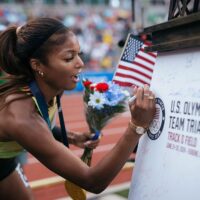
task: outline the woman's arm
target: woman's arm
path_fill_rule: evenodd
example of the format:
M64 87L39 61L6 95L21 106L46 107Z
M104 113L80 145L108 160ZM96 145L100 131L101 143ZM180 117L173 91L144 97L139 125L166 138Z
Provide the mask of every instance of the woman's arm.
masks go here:
M34 105L30 99L28 100L23 100L12 102L7 108L4 114L5 115L5 122L10 125L4 127L9 137L15 140L51 170L63 177L71 181L89 191L96 193L98 193L105 189L122 167L137 143L140 137L131 126L128 127L124 134L116 145L96 166L90 168L77 157L68 149L63 145L54 139L46 123L34 109ZM130 106L133 119L136 124L144 127L148 126L153 116L155 108L155 104L144 102L140 96L141 96L143 90L142 91L138 90L137 94L137 100L135 104Z
M59 126L55 125L52 130L53 135L56 140L62 143L63 143L63 138L61 128ZM74 133L68 131L67 133L67 137L69 144L74 144L75 142L75 137Z
M88 147L93 149L97 147L100 141L100 139L95 140L91 140L91 139L93 135L92 133L86 132L81 133L69 131L67 132L67 136L69 144L72 144L78 147L83 148ZM55 125L52 131L54 138L58 141L62 143L63 143L62 139L62 135L61 128Z
M59 142L54 139L47 127L43 122L39 126L36 119L29 119L29 123L27 120L23 122L16 123L17 131L15 131L15 140L19 142L23 147L37 158L41 162L51 170L63 177L71 181L89 191L96 193L98 193L105 189L122 167L133 150L138 141L140 136L139 136L129 127L121 139L111 152L95 166L90 168L77 157L67 148Z

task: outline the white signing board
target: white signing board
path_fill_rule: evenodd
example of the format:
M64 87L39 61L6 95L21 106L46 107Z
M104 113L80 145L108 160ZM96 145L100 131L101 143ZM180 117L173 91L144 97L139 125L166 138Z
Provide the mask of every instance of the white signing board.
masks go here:
M140 139L136 160L136 164L133 172L129 196L129 200L200 200L200 48L192 49L182 50L164 53L160 53L157 59L151 85L151 89L156 93L156 115L147 134Z

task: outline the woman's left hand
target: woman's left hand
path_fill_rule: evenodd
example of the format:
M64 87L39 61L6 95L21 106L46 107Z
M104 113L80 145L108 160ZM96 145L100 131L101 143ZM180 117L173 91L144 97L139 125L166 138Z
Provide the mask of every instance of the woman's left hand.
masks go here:
M91 140L91 138L95 135L88 132L80 133L74 132L72 133L73 137L73 145L74 145L78 147L83 148L87 147L93 149L94 149L99 145L100 139L99 137L97 140Z

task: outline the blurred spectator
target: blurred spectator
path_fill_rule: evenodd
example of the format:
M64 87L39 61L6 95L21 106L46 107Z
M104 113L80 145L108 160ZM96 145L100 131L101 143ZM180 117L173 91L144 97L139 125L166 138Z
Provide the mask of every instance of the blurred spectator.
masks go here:
M119 9L120 10L109 8L98 10L94 10L91 6L83 9L77 9L72 12L68 14L63 14L59 13L59 10L54 14L56 18L58 18L63 21L65 25L69 27L74 31L77 36L80 43L81 49L83 53L83 59L85 63L86 70L93 70L97 71L102 70L114 70L119 58L121 52L117 45L118 41L122 38L126 38L128 33L131 32L131 15L130 11ZM0 31L6 27L12 24L19 25L23 25L26 21L28 19L35 16L52 16L53 12L48 11L43 9L41 13L38 8L38 11L34 13L31 13L26 10L22 8L15 9L9 8L0 8Z

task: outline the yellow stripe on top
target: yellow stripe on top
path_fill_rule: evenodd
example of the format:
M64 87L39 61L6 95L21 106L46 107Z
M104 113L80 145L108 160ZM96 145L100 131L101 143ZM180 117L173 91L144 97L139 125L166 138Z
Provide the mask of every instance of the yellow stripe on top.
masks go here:
M52 124L52 122L53 121L56 111L57 111L56 96L53 100L52 106L48 106L49 119ZM42 113L39 107L39 105L35 97L32 97L33 101L34 101L39 113L40 113L41 117L42 115Z
M12 158L18 155L24 151L23 147L16 142L14 141L10 141L8 142L0 142L0 158Z
M16 142L14 141L10 141L6 142L0 142L0 158L10 158L14 157L18 155L24 151L24 148ZM48 107L49 118L52 125L53 126L54 126L55 116L57 110L56 97L55 97L53 101L53 105ZM32 98L34 102L36 107L37 107L38 112L42 117L41 111L40 111L38 103L35 97L32 97ZM28 135L28 130L27 133Z

